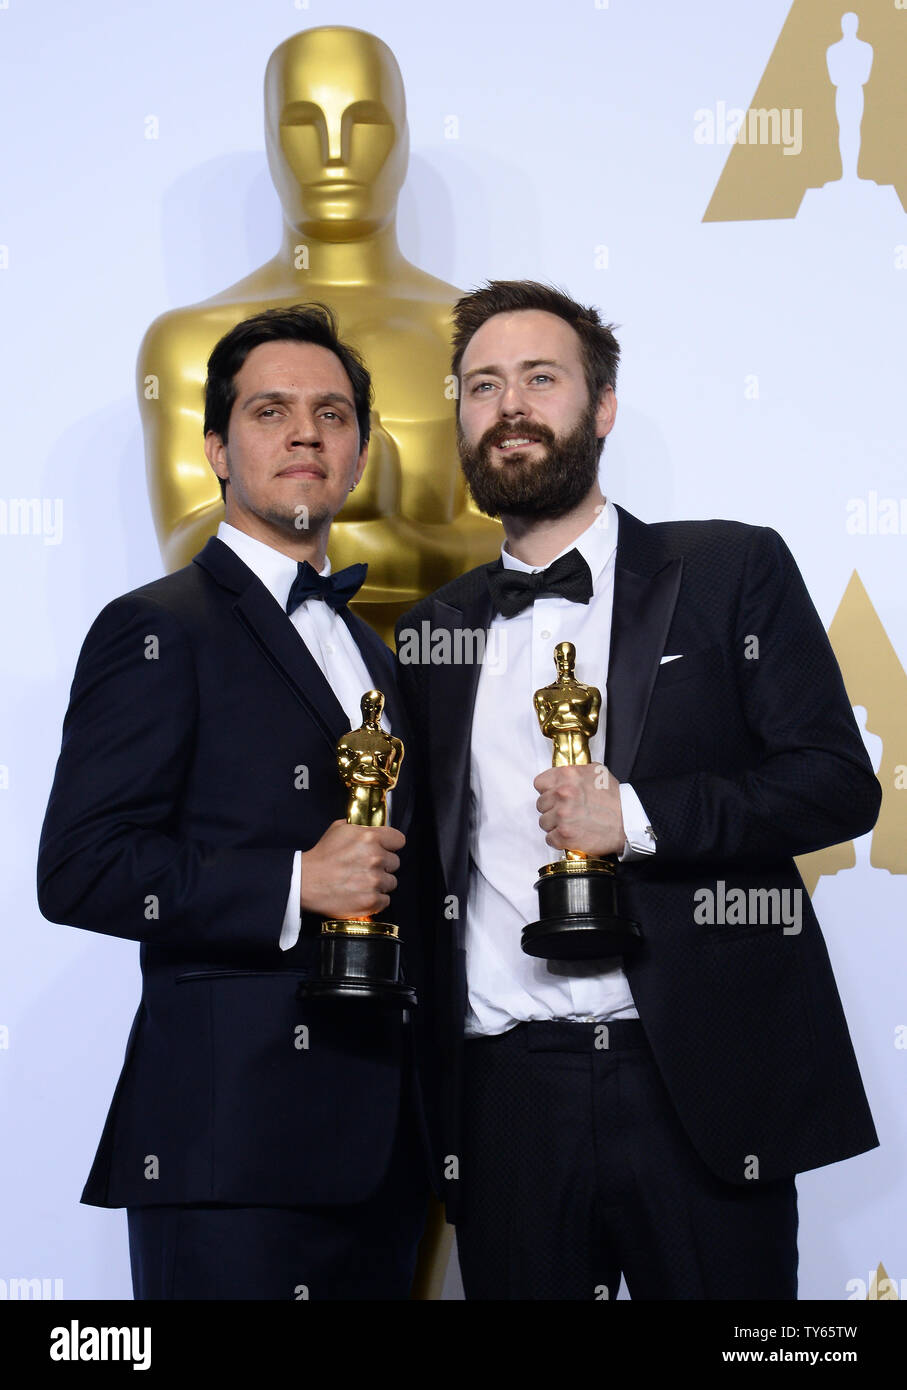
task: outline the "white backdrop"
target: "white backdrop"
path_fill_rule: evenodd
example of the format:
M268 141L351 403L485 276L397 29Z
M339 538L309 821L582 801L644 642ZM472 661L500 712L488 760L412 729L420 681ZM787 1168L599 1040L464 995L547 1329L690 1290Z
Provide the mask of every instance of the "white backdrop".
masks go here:
M848 534L848 500L907 496L903 369L907 218L893 196L882 211L857 199L814 200L798 219L702 223L729 149L696 141L697 110L749 105L790 8L790 0L652 0L459 0L456 5L385 4L222 0L27 5L24 0L0 0L0 322L0 499L39 499L48 514L39 534L12 534L9 508L0 508L2 706L0 776L5 930L0 947L0 1298L14 1278L60 1279L66 1298L131 1297L124 1215L78 1205L109 1103L139 992L138 946L45 923L35 907L34 861L76 655L89 624L107 600L162 573L147 497L133 373L139 340L157 314L217 292L273 255L280 239L280 210L263 155L262 79L268 54L287 36L311 25L345 23L376 32L398 56L407 92L412 156L398 221L402 251L419 266L465 289L489 277L552 279L617 321L623 352L618 423L603 455L606 493L645 520L720 516L775 526L791 546L827 626L856 567L903 665L907 665L906 534ZM861 1298L879 1261L907 1296L907 1138L904 1119L907 946L904 878L870 866L862 845L856 869L821 880L815 896L883 1145L878 1151L801 1178L801 1296L819 1299ZM145 139L147 115L158 116L159 138Z

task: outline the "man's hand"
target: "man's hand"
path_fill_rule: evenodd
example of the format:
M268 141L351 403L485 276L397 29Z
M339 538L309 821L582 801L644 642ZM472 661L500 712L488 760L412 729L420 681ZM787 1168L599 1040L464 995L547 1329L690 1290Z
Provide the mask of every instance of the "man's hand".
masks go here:
M350 825L343 819L331 824L313 848L301 855L301 910L328 917L347 919L370 916L385 909L397 884L394 874L399 867L398 851L404 847L405 837L400 831L389 826L373 827Z
M533 785L540 794L537 801L540 827L546 832L546 843L554 848L577 850L596 857L624 852L626 840L622 817L618 781L600 763L577 766L561 766L548 769L535 778Z

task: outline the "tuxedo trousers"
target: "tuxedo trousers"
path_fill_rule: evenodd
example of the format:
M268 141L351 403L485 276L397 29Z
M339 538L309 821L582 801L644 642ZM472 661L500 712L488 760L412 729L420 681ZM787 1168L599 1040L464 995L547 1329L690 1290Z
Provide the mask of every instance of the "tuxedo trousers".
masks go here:
M387 1172L371 1197L355 1204L287 1207L247 1206L217 1203L131 1207L127 1209L132 1280L135 1300L408 1300L414 1277L418 1244L425 1221L429 1199L428 1166L412 1107L401 1103L398 1129Z
M638 1019L607 1023L525 1022L498 1036L465 1040L464 1048L462 1134L457 1242L466 1299L529 1300L615 1299L623 1275L631 1299L788 1300L797 1298L797 1205L794 1178L762 1184L756 1176L737 1185L720 1180L703 1164L679 1122Z

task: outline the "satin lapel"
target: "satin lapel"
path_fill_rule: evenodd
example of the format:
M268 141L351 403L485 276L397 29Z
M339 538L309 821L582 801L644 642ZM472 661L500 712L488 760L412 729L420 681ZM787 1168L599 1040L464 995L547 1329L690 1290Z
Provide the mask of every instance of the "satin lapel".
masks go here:
M259 579L229 547L216 538L211 538L193 562L210 573L219 584L237 594L234 612L272 666L286 682L334 750L337 741L348 728L347 717L317 663L288 618Z
M681 580L682 557L671 558L653 573L635 572L632 543L625 548L621 544L625 529L632 542L635 527L642 526L632 518L627 518L634 526L628 527L622 512L616 560L611 642L607 685L606 766L620 781L629 780L642 733L651 694L673 615Z
M457 882L457 867L467 864L468 847L471 729L477 689L482 662L474 659L431 664L430 728L432 775L432 796L437 824L439 848L446 882L451 891L464 892L466 884L453 885ZM459 610L435 599L433 606L432 631L445 630L450 633L450 654L483 652L487 631L493 616L491 597L483 581L480 591ZM431 634L424 632L428 624L423 624L422 648L430 648ZM465 632L482 634L466 643L461 635Z
M264 586L257 582L248 588L235 605L236 614L267 658L291 688L334 749L338 740L349 728L348 718L321 670L291 622Z
M413 815L413 791L412 740L402 704L398 697L396 682L396 665L393 655L376 633L362 620L352 614L348 608L342 608L340 613L356 644L377 689L384 694L386 711L392 732L404 742L404 757L398 782L393 794L393 823L403 834L407 833Z

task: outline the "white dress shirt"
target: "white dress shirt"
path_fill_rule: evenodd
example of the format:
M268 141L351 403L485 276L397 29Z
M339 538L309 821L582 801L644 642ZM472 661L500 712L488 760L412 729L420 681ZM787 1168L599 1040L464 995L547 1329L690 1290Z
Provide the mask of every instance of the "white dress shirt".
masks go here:
M466 1031L469 1036L500 1034L523 1020L599 1021L639 1017L620 960L555 962L531 958L521 950L521 928L540 917L535 884L538 868L563 856L548 845L539 823L533 779L552 762L552 743L540 730L533 702L533 693L555 681L554 647L561 641L571 641L577 650L576 679L601 689L602 703L597 732L590 742L591 761L604 763L606 697L619 514L607 501L591 527L561 553L577 549L589 564L594 592L588 606L554 595L538 597L532 606L511 618L494 616L487 645L497 658L482 665L478 684L471 735L470 874L465 932L468 1000ZM627 841L621 859L654 853L655 843L642 806L629 784L620 784L621 809ZM503 548L501 561L506 568L534 571Z
M358 647L342 617L324 599L312 597L296 608L290 619L350 720L349 728L359 728L362 722L361 699L364 693L373 688L374 682ZM266 587L284 612L292 584L298 573L297 562L283 553L222 521L217 532L218 539L230 547ZM295 945L300 931L301 850L295 853L287 906L279 941L280 948L286 950ZM392 732L385 710L381 717L381 727ZM319 574L326 576L332 571L327 559ZM387 798L389 819L392 792Z

